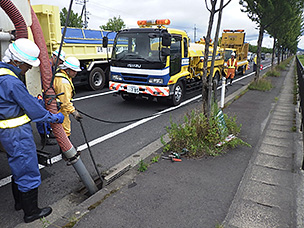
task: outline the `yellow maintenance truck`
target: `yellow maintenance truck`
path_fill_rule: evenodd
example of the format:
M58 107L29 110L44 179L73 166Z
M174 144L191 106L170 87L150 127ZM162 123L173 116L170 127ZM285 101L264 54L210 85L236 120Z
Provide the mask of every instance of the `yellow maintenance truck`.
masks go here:
M249 64L247 59L249 48L249 44L245 42L245 35L244 30L223 30L222 36L220 44L220 48L224 51L225 55L224 60L225 58L225 64L230 57L231 57L231 53L235 51L237 63L237 73L244 74L248 68L248 64Z
M82 71L77 74L77 76L73 80L74 85L87 85L90 89L95 90L102 89L109 77L109 61L112 49L113 43L116 33L107 31L78 28L67 28L63 43L62 50L66 53L66 57L74 56L80 60ZM33 9L36 14L42 29L48 50L49 54L50 54L59 47L62 35L64 29L61 27L59 10L59 6L45 5L32 5ZM107 36L109 44L108 48L103 48L102 45L103 37Z
M155 97L159 100L166 100L172 105L179 105L185 93L202 88L203 64L204 52L205 46L204 42L190 43L190 39L185 31L165 27L171 23L168 18L163 20L148 20L138 21L139 28L125 29L117 33L114 43L111 61L111 76L109 84L109 88L121 95L124 100L133 100L138 96L144 97L150 99ZM221 76L224 64L223 53L218 51L216 57L213 76L220 78ZM212 56L213 47L211 45L209 55L210 60ZM208 61L208 72L212 61Z

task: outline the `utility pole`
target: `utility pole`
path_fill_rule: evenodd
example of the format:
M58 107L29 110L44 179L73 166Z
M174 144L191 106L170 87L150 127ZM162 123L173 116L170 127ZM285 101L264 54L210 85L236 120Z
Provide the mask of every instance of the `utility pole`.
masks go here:
M90 18L88 17L89 13L86 9L86 3L90 0L79 0L75 3L78 4L83 4L81 15L81 17L84 16L84 20L83 27L86 28L88 27L88 21L86 21Z
M194 24L194 42L196 42L196 30L197 32L196 24Z

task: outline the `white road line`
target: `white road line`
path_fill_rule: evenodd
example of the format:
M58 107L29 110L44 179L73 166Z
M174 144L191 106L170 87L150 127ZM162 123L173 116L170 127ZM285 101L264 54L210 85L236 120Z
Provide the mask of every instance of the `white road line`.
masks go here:
M103 136L93 140L89 142L89 146L93 146L116 136L125 132L138 126L154 119L157 118L163 114L179 108L180 107L184 106L193 101L198 99L202 97L201 93L200 95L194 97L183 102L179 105L178 106L174 106L159 112L149 117L136 122L122 128ZM90 98L98 96L101 96L113 93L115 91L110 91L104 93L96 94L88 96L77 98L77 100L81 100ZM0 187L10 183L11 181L11 175L9 176L4 178L0 180ZM62 160L61 154L51 158L52 164L53 164ZM82 151L88 148L86 143L77 147L77 151ZM235 80L234 82L238 81L253 75L255 73L253 72L240 78ZM45 167L43 165L39 165L39 169L41 169ZM265 69L271 66L269 65L264 67L264 70ZM219 89L218 90L222 87L221 86L217 88ZM73 100L76 101L76 99Z
M86 96L73 99L73 101L77 101L91 98L99 96L102 96L114 93L116 91L109 91L107 92L96 94Z

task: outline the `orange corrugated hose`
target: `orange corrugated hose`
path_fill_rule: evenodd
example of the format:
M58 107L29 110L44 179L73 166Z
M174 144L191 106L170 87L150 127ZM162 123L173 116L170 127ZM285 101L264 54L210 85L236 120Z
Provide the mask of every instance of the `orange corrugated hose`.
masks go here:
M35 43L37 44L41 51L39 57L41 63L40 66L41 75L43 86L44 91L47 90L46 94L49 95L55 95L54 89L46 90L49 86L52 78L52 73L44 38L38 19L32 8L31 7L32 24L31 28L33 35ZM16 39L21 38L28 38L28 33L26 24L22 15L13 3L9 0L0 0L0 6L9 17L13 23L15 27L16 31ZM51 124L53 131L59 145L64 152L72 148L72 145L65 133L63 129L61 124ZM50 105L47 105L47 101L51 98L46 99L46 109L53 113L57 113L56 99L53 100Z
M19 11L15 6L10 0L0 0L0 3L1 7L4 11L9 17L13 23L15 27L16 31L16 39L21 38L28 38L28 33L26 24L23 17Z
M43 86L43 90L45 91L45 95L49 95L54 96L55 94L54 89L49 87L50 83L52 79L52 72L50 62L48 57L48 53L45 41L42 30L39 23L38 19L34 11L31 6L32 22L31 28L35 43L39 46L40 52L39 58L41 63L40 66L41 77ZM72 148L72 145L65 132L61 124L51 124L53 131L58 143L62 150L62 151L66 151ZM50 105L47 104L51 98L45 98L46 109L53 113L57 113L57 108L56 99L53 99Z

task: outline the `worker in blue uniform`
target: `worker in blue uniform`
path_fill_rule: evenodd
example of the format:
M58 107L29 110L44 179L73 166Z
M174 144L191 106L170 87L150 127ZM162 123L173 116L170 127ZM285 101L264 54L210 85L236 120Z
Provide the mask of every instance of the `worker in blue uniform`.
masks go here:
M0 142L7 153L8 162L12 172L12 186L15 203L15 210L23 209L24 213L24 221L27 223L46 216L53 212L49 206L41 209L38 206L38 187L41 183L41 178L39 169L35 142L33 136L30 122L44 121L54 123L62 123L64 118L61 113L53 114L45 109L38 103L37 99L30 95L24 83L20 80L20 76L24 76L27 71L33 67L39 66L40 62L38 58L40 51L37 45L33 42L25 38L21 38L10 44L3 58L3 62L0 62Z

